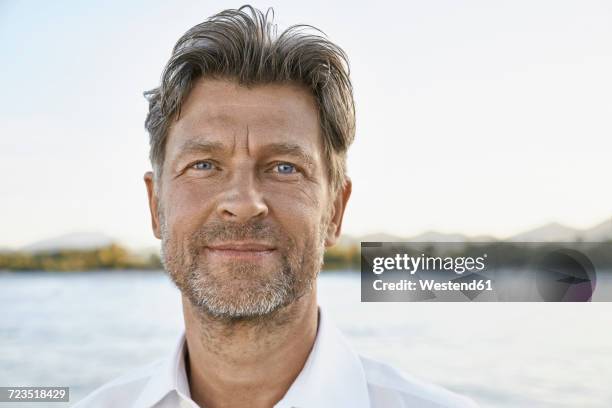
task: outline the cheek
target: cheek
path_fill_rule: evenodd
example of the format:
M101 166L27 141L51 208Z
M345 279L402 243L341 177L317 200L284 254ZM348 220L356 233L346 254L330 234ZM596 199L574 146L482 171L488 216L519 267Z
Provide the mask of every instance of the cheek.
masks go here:
M311 214L320 213L323 204L326 200L326 191L320 183L304 180L297 182L265 182L261 184L261 190L270 205L278 204L279 206L293 208L303 214Z
M212 199L215 193L209 189L205 189L192 183L176 184L167 190L167 195L166 199L167 207L165 210L169 227L171 226L173 230L187 232L199 228L212 210Z
M321 220L323 216L323 204L324 197L317 196L317 194L312 192L299 189L286 189L283 191L269 191L265 196L270 212L290 235L299 242L303 242L310 237L314 237L320 226Z

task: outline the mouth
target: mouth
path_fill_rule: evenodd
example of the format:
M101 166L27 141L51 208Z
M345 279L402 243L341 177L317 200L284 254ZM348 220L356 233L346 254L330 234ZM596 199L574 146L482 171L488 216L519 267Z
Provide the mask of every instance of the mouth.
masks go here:
M276 247L267 243L239 241L241 242L229 242L205 246L205 251L214 256L229 259L259 259L267 257L271 255L276 251Z

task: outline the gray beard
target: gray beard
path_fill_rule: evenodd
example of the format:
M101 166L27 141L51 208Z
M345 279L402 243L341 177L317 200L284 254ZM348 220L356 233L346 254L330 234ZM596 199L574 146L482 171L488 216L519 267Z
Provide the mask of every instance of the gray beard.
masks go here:
M242 263L230 267L225 276L215 275L204 265L200 263L198 239L191 237L183 247L178 247L170 236L165 220L160 216L162 242L161 255L162 263L166 271L179 290L187 297L193 306L208 318L227 323L265 321L272 319L280 310L296 301L307 293L311 292L323 264L324 247L324 233L327 228L327 223L323 221L316 237L307 241L303 250L300 254L294 242L288 239L283 242L280 267L267 274L256 274L257 265ZM260 238L270 231L251 226L246 226L242 235L254 238ZM217 237L232 229L219 225L212 234L204 233ZM234 233L231 238L236 238Z

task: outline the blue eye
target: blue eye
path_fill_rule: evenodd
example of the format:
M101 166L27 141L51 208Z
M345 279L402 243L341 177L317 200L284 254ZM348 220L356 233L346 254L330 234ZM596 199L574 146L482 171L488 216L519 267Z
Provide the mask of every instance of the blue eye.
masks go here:
M291 164L287 163L280 163L276 165L276 167L277 171L282 174L290 174L295 172L296 170L295 166Z
M209 161L201 161L192 165L192 168L199 170L210 170L213 168L213 164Z

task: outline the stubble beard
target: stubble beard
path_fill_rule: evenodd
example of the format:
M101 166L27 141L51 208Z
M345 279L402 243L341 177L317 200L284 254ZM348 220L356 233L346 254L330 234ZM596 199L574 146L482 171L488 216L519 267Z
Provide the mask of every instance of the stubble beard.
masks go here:
M316 235L305 240L303 249L298 248L295 241L280 229L261 222L251 222L239 225L231 222L220 222L208 223L191 236L180 240L172 238L161 208L159 214L162 243L161 257L163 266L174 283L196 309L207 317L223 322L229 323L249 321L269 320L285 307L293 303L312 290L323 264L324 244L328 220L322 220ZM273 268L263 268L256 263L237 261L223 266L222 271L212 270L201 250L208 243L241 240L259 240L274 243L279 254L278 259Z

